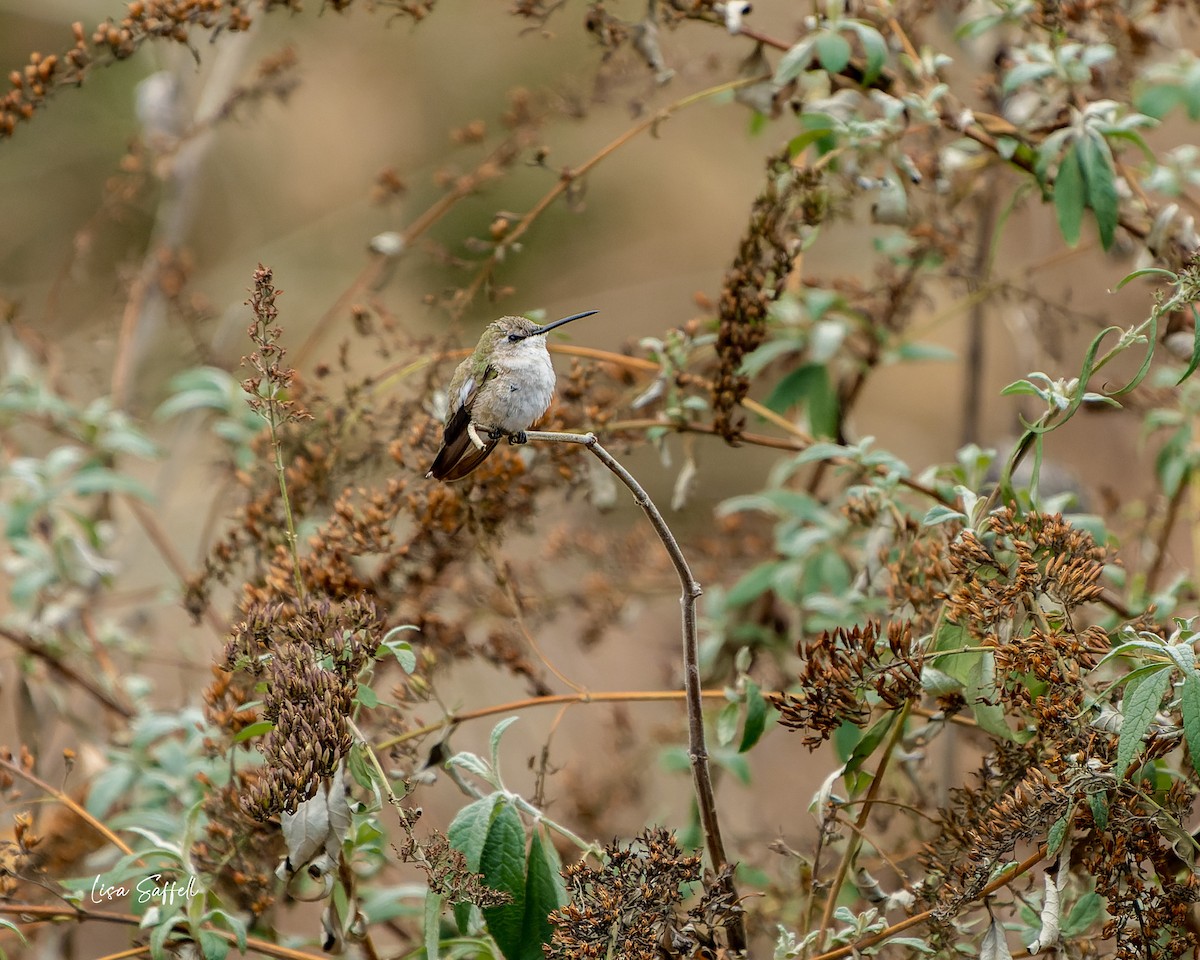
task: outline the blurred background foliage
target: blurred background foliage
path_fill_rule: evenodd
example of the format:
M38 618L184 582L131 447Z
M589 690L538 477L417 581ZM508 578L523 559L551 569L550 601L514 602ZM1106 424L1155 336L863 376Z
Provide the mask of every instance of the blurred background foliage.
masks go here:
M550 693L679 689L676 593L666 560L604 473L570 450L501 451L486 477L449 489L424 480L453 363L500 312L552 317L597 308L553 345L561 383L551 428L599 431L665 508L704 585L701 652L727 841L744 883L767 892L750 932L787 957L859 941L884 927L828 897L818 924L812 883L829 823L799 814L840 758L850 792L867 790L864 761L906 747L907 708L862 677L816 767L797 762L759 694L795 684L797 647L811 665L865 621L902 618L931 651L972 648L956 667L925 665L923 696L954 699L1005 750L1013 716L979 704L996 691L995 664L940 608L961 573L938 566L964 528L999 541L989 509L1064 511L1123 562L1103 567L1103 593L1072 594L1114 638L1121 623L1164 637L1194 607L1195 227L1200 90L1195 10L1167 0L761 3L376 3L0 2L0 60L14 72L0 115L4 600L1 734L27 775L59 785L108 825L155 831L151 848L212 883L188 928L209 955L226 948L202 930L237 930L216 828L255 788L254 743L280 722L255 658L286 647L334 664L391 782L410 781L454 751L441 739L446 717ZM630 836L663 821L698 846L677 707L594 704L561 713L531 711L507 736L511 787L587 838ZM361 798L343 840L366 890L339 876L341 937L356 938L354 903L404 949L438 945L423 878L387 862L377 808ZM243 389L248 293L258 263L272 268L292 381L278 394L315 418L285 422L272 447ZM251 926L313 938L311 916L270 914L278 838L263 832L243 857ZM494 757L467 767L496 787L466 809L511 829L534 809L506 805L487 723L461 724L453 747ZM136 876L142 861L111 862L97 839L40 861L47 877ZM928 794L910 784L904 801L934 810L986 745L945 747ZM444 776L419 796L433 827L447 829L465 801ZM272 453L281 455L304 558L288 556ZM548 835L533 826L528 863L558 906ZM648 832L639 851L668 860L675 891L698 869ZM1104 929L1091 887L1078 893L1072 937ZM492 942L459 951L523 950L489 904ZM378 633L411 623L419 629L384 667ZM415 845L404 856L444 879L454 857ZM694 925L727 922L712 886ZM375 768L351 754L353 778L369 792ZM582 874L573 897L617 880ZM477 834L468 865L477 872L488 858ZM173 925L153 917L160 950ZM897 664L916 654L892 636Z

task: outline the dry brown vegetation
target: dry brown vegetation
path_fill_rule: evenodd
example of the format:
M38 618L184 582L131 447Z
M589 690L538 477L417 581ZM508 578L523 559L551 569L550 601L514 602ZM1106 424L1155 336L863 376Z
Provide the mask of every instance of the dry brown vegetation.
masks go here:
M102 22L0 31L22 46L0 109L13 215L38 214L25 248L1 248L3 496L5 746L0 771L10 826L0 843L0 951L78 956L106 955L589 958L906 955L1182 957L1196 954L1200 687L1194 632L1200 269L1197 210L1200 24L1190 3L1153 0L828 1L785 12L726 2L519 3L481 19L425 2L326 3L139 0ZM501 444L465 482L443 485L424 476L441 437L448 380L481 319L565 302L602 311L555 345L557 399L526 445ZM117 147L93 163L108 128L86 118L133 69L144 73ZM77 156L100 196L80 202L62 165Z

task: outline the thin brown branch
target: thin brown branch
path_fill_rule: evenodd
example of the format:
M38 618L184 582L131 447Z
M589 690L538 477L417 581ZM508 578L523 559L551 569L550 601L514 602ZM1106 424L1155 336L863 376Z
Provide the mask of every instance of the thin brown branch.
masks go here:
M832 926L833 915L848 872L860 849L866 823L894 751L902 736L909 711L906 703L894 721L889 737L854 824L855 835L847 844L834 878L826 892L826 899L817 940L817 949L822 950Z
M503 590L512 608L514 620L525 640L535 655L550 673L566 686L580 694L585 693L585 687L573 681L557 668L551 660L545 655L525 620L523 606L507 567L501 563L489 547L484 547L483 552L486 564L491 568L493 577Z
M70 810L99 833L109 842L127 855L132 855L132 849L105 825L68 795L52 786L14 762L0 757L0 766L16 777L21 779L52 797Z
M373 746L376 751L381 752L399 744L428 735L444 728L465 722L542 706L614 702L643 702L676 701L685 699L686 691L636 691L590 692L586 690L571 694L559 694L527 698L483 708L446 715L440 721L394 736ZM726 699L725 690L701 690L701 697L707 699ZM762 695L768 697L774 695L768 692Z
M149 943L143 945L133 947L113 953L107 954L95 959L97 960L128 960L128 958L140 956L150 953L151 949Z
M322 335L363 291L376 289L383 284L397 256L375 252L361 271L313 326L304 340L294 352L292 361L295 368L301 369ZM514 140L510 136L489 153L476 169L474 174L458 178L450 189L438 198L407 226L401 234L400 254L407 250L434 225L444 217L461 201L476 192L480 183L479 170L496 165L497 159L515 150Z
M606 424L607 431L661 428L681 433L698 433L716 436L722 435L712 425L696 422L673 421L646 418ZM754 433L740 433L738 439L743 443L771 448L801 452L813 443L799 439L778 438ZM955 506L954 501L940 494L936 489L906 477L900 477L896 482L900 485L946 506ZM853 466L857 463L848 457L831 457L825 462L840 466ZM881 475L888 471L882 466L874 469Z
M141 526L143 531L159 553L165 563L182 586L188 581L188 567L156 519L140 500L133 496L125 496L125 502ZM222 638L228 631L228 626L222 622L213 610L206 606L204 610L204 618L217 636Z
M1175 527L1184 496L1191 487L1190 474L1185 471L1168 503L1167 509L1154 544L1154 555L1145 578L1144 592L1146 596L1152 595L1165 562L1169 539Z
M987 287L989 270L992 258L997 200L996 191L986 191L977 201L982 211L976 227L976 248L967 280L968 289L973 298L968 319L964 377L964 404L961 445L979 442L981 420L984 353L984 323L988 299L978 295Z
M906 930L930 920L933 916L933 910L928 910L892 925L880 932L845 946L815 956L810 960L841 960L845 957L856 955L866 949L877 945ZM1046 848L1043 844L1034 854L1004 873L982 889L975 899L981 901L994 892L1008 885L1040 863L1046 857Z
M78 922L102 922L137 927L141 925L143 918L130 914L53 905L33 904L16 904L3 901L0 905L0 915L16 916L18 923L71 920ZM280 960L324 960L323 956L282 946L253 937L246 937L246 948ZM238 938L236 934L214 927L205 927L210 931L225 940L232 946L238 946Z
M667 552L678 575L681 584L682 636L682 652L689 735L689 753L699 817L713 869L719 872L728 865L720 830L704 732L696 616L696 603L702 591L678 543L662 515L647 493L633 476L599 444L594 434L578 434L534 431L526 434L529 441L576 443L584 446L628 488L651 524ZM746 948L746 934L740 915L729 931L731 949L738 952Z
M134 364L135 335L147 296L147 291L153 281L157 265L156 259L149 253L145 259L141 272L133 280L123 312L119 331L110 390L113 409L123 409L128 401L129 382Z
M529 229L536 220L576 181L585 175L606 158L645 131L655 129L679 110L716 95L761 81L762 76L725 82L676 100L626 130L577 167L563 167L555 183L516 223L506 234L466 288L456 300L455 309L460 312L471 303L504 255Z
M0 635L16 645L27 654L45 663L49 669L71 684L77 686L85 691L110 711L127 720L133 717L133 710L128 706L100 687L91 679L80 673L73 667L45 649L32 636L0 625Z

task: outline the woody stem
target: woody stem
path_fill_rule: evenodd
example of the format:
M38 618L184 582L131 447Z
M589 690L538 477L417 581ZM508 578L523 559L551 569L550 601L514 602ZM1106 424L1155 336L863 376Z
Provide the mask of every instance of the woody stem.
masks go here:
M528 441L573 443L583 445L628 488L645 514L668 553L681 583L682 638L685 696L688 718L689 752L696 802L709 856L715 870L720 873L728 864L721 835L708 759L703 722L701 681L698 660L696 601L703 592L680 547L662 515L642 486L597 440L593 433L577 434L561 432L528 431L526 435ZM744 951L746 943L744 927L739 914L737 920L729 930L730 946L734 951Z

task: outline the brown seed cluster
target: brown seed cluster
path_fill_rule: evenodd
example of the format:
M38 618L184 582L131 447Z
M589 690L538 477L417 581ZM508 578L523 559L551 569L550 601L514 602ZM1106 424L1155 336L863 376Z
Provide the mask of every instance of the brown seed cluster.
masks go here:
M742 909L732 897L729 872L706 879L700 900L685 913L680 906L684 900L683 885L701 880L701 858L684 854L673 835L661 828L646 829L631 845L609 844L603 866L593 868L586 860L572 864L562 870L570 902L549 916L555 932L545 950L548 960L598 960L616 954L629 960L661 960L665 958L716 957L724 952L724 929Z
M283 331L277 324L278 312L276 300L283 293L275 288L272 271L260 263L253 276L254 288L249 302L255 320L248 329L248 335L256 349L241 361L255 372L243 382L242 386L250 396L247 402L251 408L271 424L273 429L279 424L312 418L289 395L295 372L283 363L286 351L281 342Z
M12 840L0 840L0 898L9 898L17 895L22 881L37 877L41 870L42 856L38 849L43 839L33 831L33 817L27 813L18 813L13 816Z
M1007 762L986 762L979 774L979 786L953 790L954 805L942 811L938 830L920 859L928 872L927 893L931 898L937 918L948 923L964 905L973 902L995 874L996 867L1011 859L1018 845L1044 839L1053 823L1070 809L1073 797L1056 779L1036 768L1028 769L1017 781L1012 779L1011 763L1019 758L1010 756ZM1016 752L1011 746L1001 749Z
M950 547L951 568L960 586L951 593L947 612L950 619L967 627L973 636L981 639L994 633L998 625L1024 618L1032 603L1045 608L1048 617L1067 619L1075 608L1096 600L1103 592L1099 582L1106 552L1085 532L1072 527L1059 515L1032 513L1019 518L1011 508L990 518L982 540L968 530Z
M733 263L725 278L718 304L719 328L716 346L718 365L712 388L713 425L717 433L730 442L736 441L741 429L740 422L735 422L734 410L749 390L749 379L740 372L743 359L763 342L767 334L766 322L769 305L781 295L797 249L799 220L795 216L796 207L805 195L815 189L810 174L794 169L786 151L767 160L767 181L753 205L748 226Z
M1196 942L1193 909L1200 896L1190 838L1180 843L1195 797L1194 786L1181 781L1154 786L1155 760L1178 750L1179 734L1168 725L1152 724L1133 770L1121 779L1113 773L1120 727L1096 713L1088 675L1111 644L1102 627L1081 623L1082 607L1100 598L1099 578L1105 553L1083 532L1073 529L1060 516L1006 511L993 515L977 536L964 531L950 546L946 560L955 573L946 612L971 640L992 649L1006 716L1020 718L1020 742L997 736L972 786L954 790L920 861L928 873L923 895L942 924L974 902L1002 864L1026 856L1055 832L1073 844L1072 866L1093 881L1110 915L1102 935L1115 941L1116 957L1177 958L1192 951Z
M814 749L846 721L862 727L869 721L872 711L865 694L873 691L887 708L894 709L920 696L922 656L912 641L911 629L907 623L893 623L888 626L886 642L881 639L879 622L872 621L864 628L839 629L824 632L814 640L802 640L797 649L804 662L799 675L799 691L771 698L780 713L779 723L787 728L805 731L804 745Z
M294 813L299 804L313 796L324 779L332 776L349 750L352 740L348 725L361 671L376 653L382 624L372 604L349 601L337 606L324 601L305 605L295 614L280 604L257 607L239 624L226 648L225 669L244 672L265 683L262 717L274 724L259 746L266 760L263 776L252 783L241 801L244 813L263 821L282 812Z
M1095 831L1083 857L1086 869L1095 879L1097 892L1104 896L1109 917L1101 936L1115 940L1118 960L1139 960L1148 956L1168 960L1195 955L1198 935L1195 906L1200 900L1200 881L1191 865L1195 854L1186 847L1189 841L1181 837L1172 845L1158 829L1147 829L1147 824L1192 824L1195 788L1178 781L1169 788L1159 809L1148 808L1138 790L1123 788L1108 802L1105 829Z
M72 25L74 44L61 55L32 53L25 68L8 74L12 89L0 101L0 136L12 136L19 121L29 120L56 89L80 85L91 67L97 63L128 59L148 39L159 38L187 44L192 28L221 28L233 31L246 29L250 23L244 4L236 0L136 0L128 3L125 16L118 20L109 19L99 24L88 37L81 22Z
M910 518L905 518L903 529L897 532L889 546L881 548L877 561L887 572L885 587L889 610L900 612L909 617L912 630L918 633L932 630L941 614L946 590L953 576L948 557L948 545L956 531L951 527L924 528Z
M449 904L470 903L482 908L504 904L511 901L510 893L494 890L487 886L480 875L472 872L463 853L451 846L446 835L434 829L428 839L420 840L412 833L410 820L404 820L406 839L396 848L400 861L415 864L426 874L430 890Z
M206 792L203 804L204 820L202 835L192 846L190 854L194 865L213 881L223 899L255 917L262 917L275 903L276 879L271 867L286 853L282 833L276 829L264 829L261 823L243 812L242 798L252 794L265 771L260 767L237 770L230 781L218 787L205 779Z

